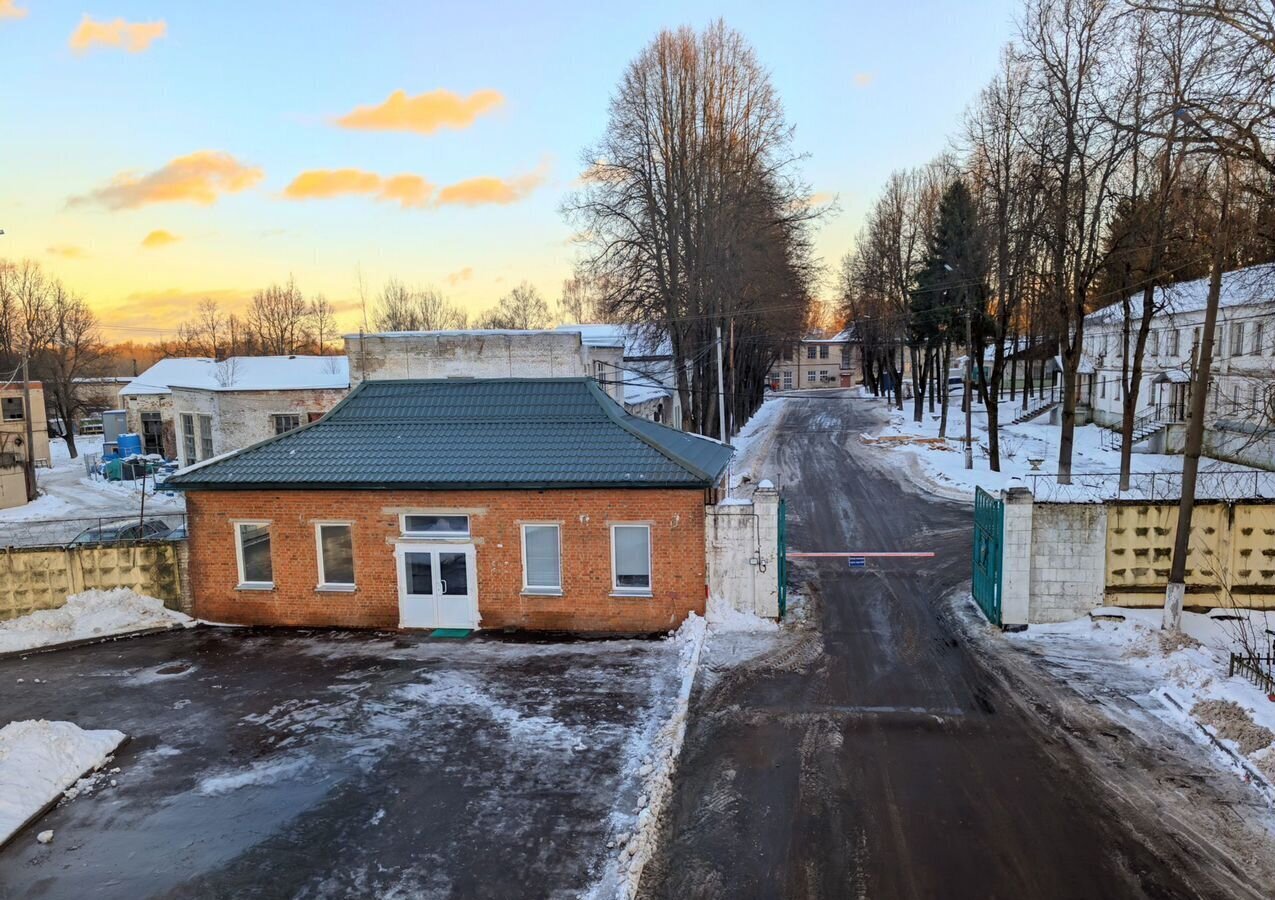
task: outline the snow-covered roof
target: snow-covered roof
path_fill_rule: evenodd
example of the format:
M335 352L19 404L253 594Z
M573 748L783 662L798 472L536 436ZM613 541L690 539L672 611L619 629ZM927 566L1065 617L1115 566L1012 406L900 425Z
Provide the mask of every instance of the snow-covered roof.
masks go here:
M658 399L664 399L672 397L669 390L653 378L630 370L624 370L622 374L624 391L624 401L626 405L634 405Z
M1275 304L1275 263L1267 263L1223 273L1218 308L1223 308L1257 304ZM1159 288L1156 303L1169 316L1203 311L1206 307L1209 284L1209 277ZM1123 315L1123 304L1116 303L1088 315L1085 322L1095 324L1107 324L1119 322ZM1140 309L1142 300L1140 292L1132 297L1133 309Z
M173 387L223 391L326 389L345 389L349 387L349 365L346 356L268 356L264 357L231 357L219 362L208 358L172 358L159 361L119 390L121 396L167 395Z
M356 332L344 335L345 339L355 340L361 338L402 339L410 339L424 337L460 337L483 336L508 336L512 337L553 335L558 333L561 329L456 329L371 332L361 334Z
M656 339L648 332L631 325L617 324L565 324L559 326L555 331L579 333L584 345L598 347L623 347L625 358L659 357L672 355L671 343L667 336Z
M1159 384L1168 383L1175 384L1185 384L1191 382L1191 377L1186 371L1179 369L1168 369L1161 372L1154 377L1152 384Z

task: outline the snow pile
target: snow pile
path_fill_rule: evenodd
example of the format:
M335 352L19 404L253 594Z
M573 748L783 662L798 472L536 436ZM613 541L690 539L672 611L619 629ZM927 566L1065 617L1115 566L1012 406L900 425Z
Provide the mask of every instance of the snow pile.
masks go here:
M671 716L662 726L654 739L650 754L642 760L638 773L643 780L642 793L638 800L637 821L633 835L621 835L615 843L621 846L616 868L619 884L616 894L617 900L630 900L636 896L643 868L654 851L659 821L672 793L672 777L685 735L690 694L708 629L704 618L692 613L672 636L679 649L679 665L682 677L680 689Z
M1230 652L1243 652L1241 635L1265 621L1265 612L1253 611L1250 622L1233 621L1210 614L1183 613L1182 635L1160 630L1161 609L1125 609L1103 608L1082 619L1056 624L1031 626L1027 631L1010 636L1011 641L1033 644L1047 656L1055 654L1072 664L1091 659L1096 666L1110 666L1108 681L1119 683L1118 667L1127 667L1160 686L1151 696L1167 700L1165 718L1192 723L1192 728L1202 728L1264 772L1275 774L1275 702L1242 675L1229 676ZM1229 617L1247 611L1214 610Z
M20 829L77 782L86 771L101 767L125 738L124 733L114 730L86 731L69 722L51 722L43 720L24 720L10 723L0 730L0 845L4 844Z
M192 626L195 621L184 614L165 608L161 601L126 588L117 588L108 590L91 590L67 597L64 607L38 611L16 619L0 623L0 652L22 651L71 641L122 635L137 631L160 627Z
M741 632L776 632L779 628L778 623L750 612L739 610L726 601L715 597L710 597L707 602L706 615L708 630L712 633Z
M735 450L730 466L731 474L730 487L735 488L746 479L756 480L756 469L765 459L768 450L769 438L782 418L787 402L784 397L771 397L761 405L731 442Z

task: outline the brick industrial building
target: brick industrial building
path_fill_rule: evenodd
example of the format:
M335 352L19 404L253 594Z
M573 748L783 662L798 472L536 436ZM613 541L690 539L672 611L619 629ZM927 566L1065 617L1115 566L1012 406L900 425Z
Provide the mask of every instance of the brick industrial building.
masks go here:
M704 611L706 585L705 512L732 453L729 447L631 416L588 378L365 381L322 420L235 454L187 469L167 482L187 493L190 535L190 573L197 616L216 621L257 624L366 627L563 629L587 632L652 632L676 627L688 613Z

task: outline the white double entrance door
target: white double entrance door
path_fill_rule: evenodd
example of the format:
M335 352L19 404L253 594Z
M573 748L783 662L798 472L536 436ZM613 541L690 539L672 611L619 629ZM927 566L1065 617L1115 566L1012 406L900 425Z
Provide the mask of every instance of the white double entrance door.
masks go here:
M399 584L400 626L407 628L476 628L478 624L477 592L474 544L430 544L414 542L403 542L395 545Z

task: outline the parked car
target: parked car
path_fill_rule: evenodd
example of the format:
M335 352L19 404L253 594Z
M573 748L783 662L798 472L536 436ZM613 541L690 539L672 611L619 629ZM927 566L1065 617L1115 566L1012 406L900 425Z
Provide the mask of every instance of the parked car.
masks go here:
M155 540L173 537L174 529L159 518L140 522L127 522L107 524L87 528L70 541L71 544L84 544L107 543L135 540Z

